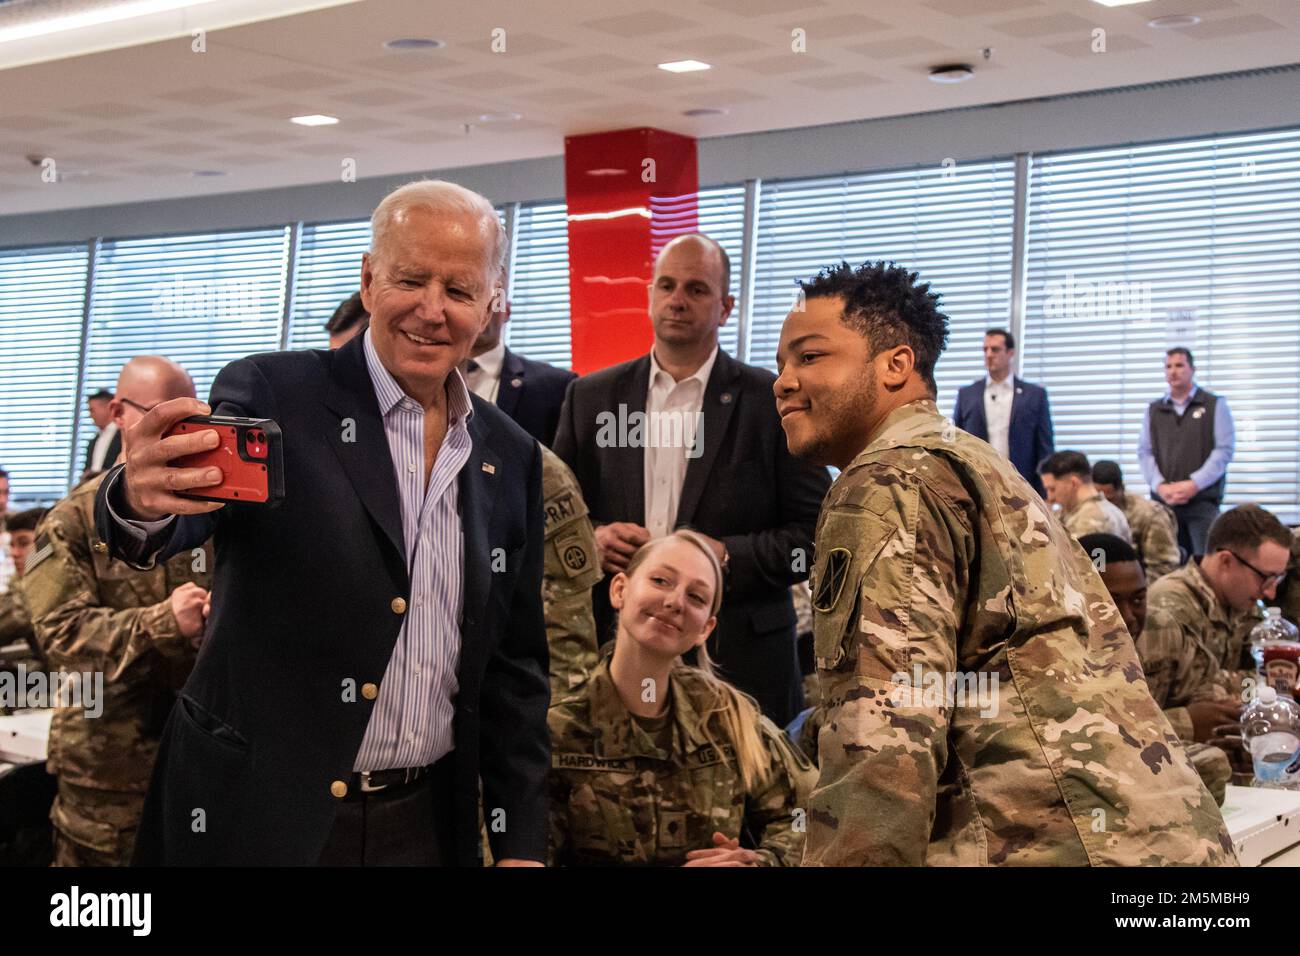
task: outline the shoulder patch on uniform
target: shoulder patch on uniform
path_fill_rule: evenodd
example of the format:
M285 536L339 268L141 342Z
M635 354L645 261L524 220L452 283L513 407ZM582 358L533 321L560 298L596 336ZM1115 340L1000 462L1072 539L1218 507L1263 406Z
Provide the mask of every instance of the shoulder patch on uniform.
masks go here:
M824 613L830 612L837 604L847 576L848 569L852 560L852 553L849 549L836 547L827 554L827 562L818 582L817 591L813 597L813 606L815 610Z
M583 537L577 533L558 540L555 544L556 551L560 558L566 574L572 577L576 577L586 572L593 559L584 545Z
M38 565L53 553L53 547L48 535L43 533L36 537L32 550L26 558L24 574L28 574Z
M574 493L569 490L548 499L544 502L545 530L548 534L555 527L565 522L577 514L577 510L574 503Z

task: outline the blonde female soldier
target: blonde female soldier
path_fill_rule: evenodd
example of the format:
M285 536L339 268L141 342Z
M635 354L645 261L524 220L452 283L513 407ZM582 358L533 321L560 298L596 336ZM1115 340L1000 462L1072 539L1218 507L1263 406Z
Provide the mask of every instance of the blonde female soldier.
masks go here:
M802 850L805 800L817 777L812 766L747 696L712 675L704 643L715 624L723 590L722 569L707 542L693 532L682 530L645 544L610 584L611 605L619 612L616 637L585 684L553 702L548 714L553 746L551 781L551 848L554 865L612 865L760 866L798 865ZM686 666L679 656L697 647L700 667Z

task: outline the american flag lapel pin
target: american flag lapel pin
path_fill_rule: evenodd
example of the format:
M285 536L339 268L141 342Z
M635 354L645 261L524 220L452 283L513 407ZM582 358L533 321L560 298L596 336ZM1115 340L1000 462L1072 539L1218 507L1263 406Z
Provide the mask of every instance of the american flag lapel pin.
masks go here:
M483 462L481 468L482 466L482 471L490 475L495 474L495 466L487 462Z

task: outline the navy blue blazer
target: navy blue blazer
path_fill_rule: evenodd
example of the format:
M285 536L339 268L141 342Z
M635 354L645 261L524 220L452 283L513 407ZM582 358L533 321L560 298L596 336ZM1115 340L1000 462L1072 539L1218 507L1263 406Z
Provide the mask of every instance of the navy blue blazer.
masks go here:
M522 357L506 348L504 356L496 405L532 436L549 448L553 443L568 383L578 377L574 372Z
M298 351L257 355L231 363L219 373L208 400L215 414L274 418L283 432L285 500L274 509L228 504L217 512L173 521L161 556L177 554L213 535L216 555L207 634L194 668L164 729L136 845L136 864L225 865L310 865L318 861L339 807L330 783L349 778L375 703L345 688L382 683L403 619L394 600L412 601L404 547L399 495L381 416L359 336L337 351ZM548 653L541 601L543 530L540 449L535 441L492 405L472 396L471 455L457 479L464 539L464 596L453 728L454 852L458 865L476 865L480 858L478 803L480 777L487 807L505 809L509 827L490 835L494 856L546 860L548 833L546 778L550 767ZM129 558L102 491L96 503L96 530L115 557ZM204 831L193 831L195 807L204 809ZM505 551L504 569L491 558L497 548Z
M1036 467L1046 457L1054 452L1054 436L1047 391L1042 387L1015 377L1013 381L1013 397L1008 439L1010 460L1019 472L1041 496L1046 495ZM983 440L988 441L988 430L984 407L985 378L981 378L959 390L952 420L958 427Z

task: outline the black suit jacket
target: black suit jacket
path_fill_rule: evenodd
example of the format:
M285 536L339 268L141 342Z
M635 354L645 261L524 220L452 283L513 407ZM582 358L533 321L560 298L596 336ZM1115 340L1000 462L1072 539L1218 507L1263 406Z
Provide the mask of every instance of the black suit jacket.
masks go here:
M119 428L111 439L103 461L103 470L111 468L121 452L121 431ZM87 471L91 470L91 466L94 447L98 437L98 432L95 437L90 439L87 443L83 470Z
M758 700L764 712L782 726L802 709L803 699L794 632L795 616L788 587L808 576L817 515L830 481L828 470L792 458L774 405L772 372L741 363L720 350L705 389L703 405L703 453L688 463L676 524L692 527L725 542L731 558L722 608L707 647L723 676ZM645 411L650 371L649 355L577 379L569 386L554 449L578 477L594 525L626 520L644 525L644 449L597 446L600 412ZM610 637L613 618L606 587L597 588L592 603L602 635Z
M272 417L284 434L285 501L276 509L235 506L173 522L162 556L183 552L215 533L216 562L207 637L165 729L138 834L137 864L313 864L326 842L338 805L330 783L349 778L375 703L354 690L382 681L402 623L391 602L411 597L393 464L359 336L340 350L270 353L233 362L218 375L209 402L216 414ZM464 601L454 718L455 860L462 866L479 862L478 789L482 777L485 807L505 809L508 827L491 835L494 856L546 860L547 838L546 776L549 768L547 648L541 605L542 546L541 459L538 444L493 406L472 396L471 453L457 480L464 537ZM106 480L97 503L97 530L115 555L129 554L105 504ZM493 570L490 554L498 547L506 552L505 570ZM206 832L192 831L194 808L204 809Z
M1041 461L1054 452L1054 434L1047 391L1042 387L1014 376L1012 407L1008 436L1009 458L1018 471L1042 497L1045 493L1037 468ZM984 406L985 379L980 379L959 389L953 420L956 426L983 440L988 441L988 429Z
M528 433L548 447L552 447L568 383L578 377L572 371L522 357L506 348L504 356L496 404Z

